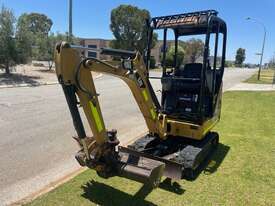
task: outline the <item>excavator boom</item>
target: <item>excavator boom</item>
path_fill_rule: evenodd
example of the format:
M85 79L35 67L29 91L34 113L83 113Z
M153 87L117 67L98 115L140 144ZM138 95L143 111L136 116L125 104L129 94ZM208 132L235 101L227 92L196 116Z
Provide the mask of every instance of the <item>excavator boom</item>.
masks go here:
M141 56L137 52L134 59L133 53L127 53L120 50L111 50L103 49L103 52L125 56L125 55L132 56L133 59L130 58L120 66L116 67L112 65L94 58L83 58L79 48L73 48L67 43L64 42L56 46L55 58L56 62L56 70L58 79L63 89L78 137L76 138L82 149L76 154L76 158L81 166L87 166L97 171L100 176L107 177L117 175L125 177L142 182L150 183L150 185L157 186L163 173L165 165L162 162L126 152L120 152L116 151L116 147L119 143L115 129L109 132L106 128L103 119L99 102L92 75L92 71L97 72L106 73L117 77L125 81L131 90L142 112L148 127L153 134L157 134L156 121L156 106L148 88L148 82L146 82L144 77L147 73L142 64ZM80 105L83 109L94 137L87 137L78 108Z

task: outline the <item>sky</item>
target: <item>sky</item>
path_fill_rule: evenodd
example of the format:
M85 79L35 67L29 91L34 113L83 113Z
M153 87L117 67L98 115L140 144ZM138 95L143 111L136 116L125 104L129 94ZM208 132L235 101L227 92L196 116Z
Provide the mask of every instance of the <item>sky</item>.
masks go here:
M210 9L214 9L218 11L220 17L226 21L228 30L227 55L227 60L234 60L236 51L239 47L246 48L246 62L255 63L259 63L259 56L254 55L259 52L260 54L263 40L263 27L259 24L251 21L247 21L245 17L250 17L258 20L265 24L267 31L264 62L267 62L275 53L275 0L185 0L99 0L73 0L73 35L86 38L101 38L112 39L113 37L109 27L110 23L110 14L112 9L122 4L131 4L150 11L151 16L159 16L182 13ZM36 12L45 14L52 19L53 23L52 32L64 32L68 31L68 0L0 0L0 4L12 9L17 17L24 13Z

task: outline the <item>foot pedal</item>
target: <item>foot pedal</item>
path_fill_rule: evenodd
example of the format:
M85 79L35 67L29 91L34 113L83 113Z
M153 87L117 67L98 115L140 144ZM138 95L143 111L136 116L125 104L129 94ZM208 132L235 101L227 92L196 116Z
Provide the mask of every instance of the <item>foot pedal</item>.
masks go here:
M119 152L121 164L119 170L119 175L128 179L132 179L132 180L147 184L153 187L157 187L159 184L165 168L165 164L162 162L134 154L129 153L125 152Z

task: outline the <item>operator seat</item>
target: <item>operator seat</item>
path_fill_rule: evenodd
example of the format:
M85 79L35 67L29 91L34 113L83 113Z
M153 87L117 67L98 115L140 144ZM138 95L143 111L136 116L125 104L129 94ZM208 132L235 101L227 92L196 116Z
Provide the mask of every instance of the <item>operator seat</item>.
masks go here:
M166 113L168 115L175 116L178 118L184 117L184 114L193 114L197 112L201 85L201 81L202 63L191 63L189 64L185 64L185 66L177 69L174 75L162 81L164 97L162 108L163 108L163 113ZM186 115L189 116L191 115Z

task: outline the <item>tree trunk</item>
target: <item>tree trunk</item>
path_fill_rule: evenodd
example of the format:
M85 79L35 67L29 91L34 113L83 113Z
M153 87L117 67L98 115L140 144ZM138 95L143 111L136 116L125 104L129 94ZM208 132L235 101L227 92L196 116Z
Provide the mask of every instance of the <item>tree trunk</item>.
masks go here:
M10 74L9 61L7 61L5 67L5 72L6 74Z
M49 68L49 72L51 70L53 65L53 61L48 61Z

